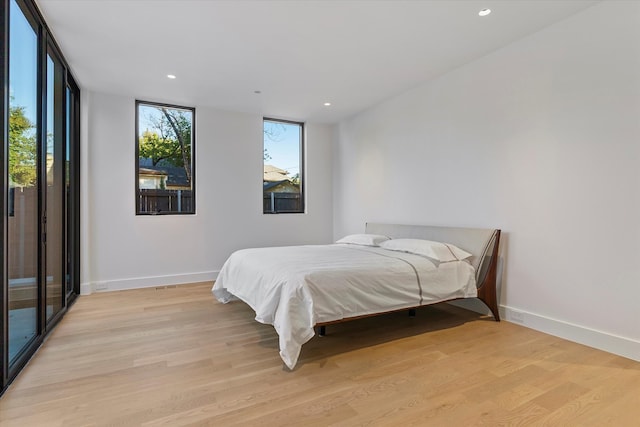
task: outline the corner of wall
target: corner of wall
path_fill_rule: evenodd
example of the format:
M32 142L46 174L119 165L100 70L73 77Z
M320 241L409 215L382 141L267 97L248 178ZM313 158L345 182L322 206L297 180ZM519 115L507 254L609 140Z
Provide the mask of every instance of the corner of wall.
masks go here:
M80 288L80 295L86 296L87 295L91 295L93 292L93 284L90 282L86 282L88 283L81 283Z

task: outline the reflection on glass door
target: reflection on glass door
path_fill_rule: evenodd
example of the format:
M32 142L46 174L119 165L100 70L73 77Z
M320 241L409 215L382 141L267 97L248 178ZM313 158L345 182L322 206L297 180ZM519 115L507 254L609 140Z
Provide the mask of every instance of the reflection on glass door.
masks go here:
M9 10L10 27L9 60L9 135L8 182L9 186L7 247L9 314L8 326L9 332L9 364L13 363L17 357L37 334L38 282L38 202L37 179L38 175L37 146L38 101L37 96L37 70L38 42L36 32L14 0L11 0Z
M46 279L46 316L47 322L62 309L65 296L63 285L66 281L64 277L64 263L66 259L64 244L64 232L65 170L64 115L64 100L65 94L64 69L54 52L50 49L47 55L46 67L47 71L46 91L47 93L46 128L46 217L44 222L46 239L45 275Z

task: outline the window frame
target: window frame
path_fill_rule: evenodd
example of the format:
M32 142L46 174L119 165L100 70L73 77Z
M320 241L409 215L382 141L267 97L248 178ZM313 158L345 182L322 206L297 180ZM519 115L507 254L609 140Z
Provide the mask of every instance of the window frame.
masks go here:
M299 157L299 169L300 191L300 209L295 211L265 211L264 206L264 180L262 195L263 204L262 211L263 215L295 214L306 214L306 205L305 186L306 188L305 171L306 168L305 159L306 131L305 122L269 117L264 116L262 121L263 137L263 152L265 148L264 143L264 125L266 121L271 122L296 125L300 126ZM265 163L263 159L263 169Z
M196 108L172 104L148 101L136 99L135 102L135 195L135 212L136 216L181 215L196 215L196 118ZM149 212L140 210L139 197L140 188L139 175L139 165L140 161L139 152L139 114L140 106L163 107L187 111L191 111L191 191L192 196L191 205L191 209L187 211L159 211Z

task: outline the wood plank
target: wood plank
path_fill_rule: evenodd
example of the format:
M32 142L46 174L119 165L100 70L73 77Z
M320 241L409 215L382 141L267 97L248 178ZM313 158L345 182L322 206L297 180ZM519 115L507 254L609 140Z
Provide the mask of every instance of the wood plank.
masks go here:
M397 313L330 326L327 337L313 339L304 346L298 366L292 371L286 370L278 354L278 338L272 327L254 322L254 312L243 303L219 304L210 294L211 282L82 296L0 400L0 424L4 426L169 425L316 425L321 426L382 425L595 425L633 425L640 417L640 363L514 325L493 320L449 305L419 308L416 319Z

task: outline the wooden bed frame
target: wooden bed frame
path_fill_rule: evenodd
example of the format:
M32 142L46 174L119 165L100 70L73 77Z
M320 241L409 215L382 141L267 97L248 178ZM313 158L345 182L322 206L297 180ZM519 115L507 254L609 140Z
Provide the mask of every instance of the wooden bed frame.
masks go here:
M500 229L490 229L447 227L424 226L366 223L365 233L386 235L393 238L413 238L437 241L453 244L473 254L470 261L476 270L477 298L489 308L496 321L500 321L498 306L496 285L497 281L497 267L499 255ZM411 316L415 315L415 309L430 303L422 305L366 315L349 317L333 321L319 323L315 325L318 329L318 336L325 336L326 326L347 321L389 313L408 310Z

